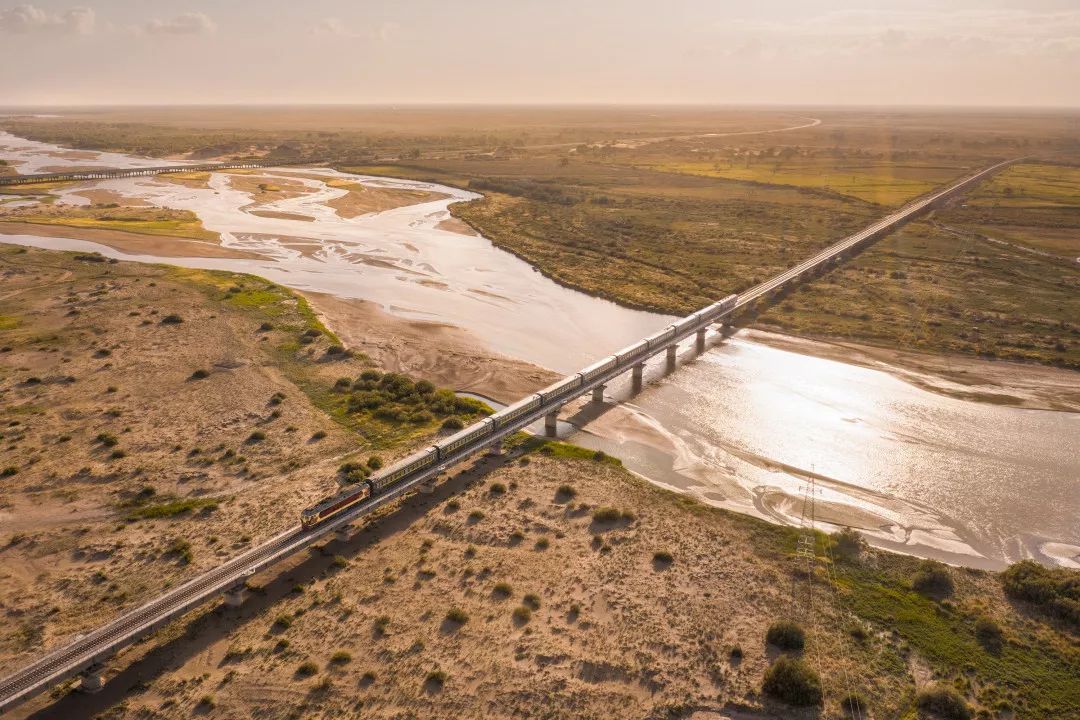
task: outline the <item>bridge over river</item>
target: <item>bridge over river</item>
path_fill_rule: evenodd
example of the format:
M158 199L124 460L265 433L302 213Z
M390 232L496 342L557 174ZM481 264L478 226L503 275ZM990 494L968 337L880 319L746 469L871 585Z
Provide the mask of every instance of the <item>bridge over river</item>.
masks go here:
M333 533L348 533L349 527L362 516L414 490L425 490L441 473L479 451L500 446L503 439L544 417L546 430L552 432L562 406L590 392L598 400L605 384L627 371L639 385L646 362L664 352L669 369L674 369L678 343L694 336L698 351L704 350L707 330L718 325L724 333L739 312L752 311L756 303L767 302L793 285L828 270L899 227L973 186L1016 160L990 166L940 190L928 194L768 280L707 307L509 407L487 421L486 430L469 435L467 430L423 452L434 460L418 464L413 455L372 477L379 491L370 498L309 527L297 524L242 554L53 651L0 682L0 713L79 673L85 690L101 688L103 664L112 655L203 603L224 594L226 604L237 605L244 601L246 579ZM281 165L264 162L61 174L35 177L44 182Z

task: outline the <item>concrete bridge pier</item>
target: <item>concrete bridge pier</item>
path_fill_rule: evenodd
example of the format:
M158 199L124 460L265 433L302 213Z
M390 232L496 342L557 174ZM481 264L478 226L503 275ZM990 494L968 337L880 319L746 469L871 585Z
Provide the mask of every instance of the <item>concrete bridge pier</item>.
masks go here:
M224 602L227 607L238 607L242 605L244 601L248 598L249 592L245 584L241 584L228 589L224 594Z
M666 372L670 373L675 370L677 362L677 345L672 345L666 348Z
M493 456L502 456L504 453L503 438L500 438L489 445L487 452L488 455Z
M701 328L696 333L695 347L697 353L704 353L706 346L705 340L706 338L706 328Z
M337 539L342 542L348 542L351 537L353 528L351 524L346 524L336 528L335 534Z
M555 437L557 434L557 428L558 414L561 408L557 408L545 415L544 420L545 435L549 437Z
M94 663L80 674L80 681L79 690L85 693L94 694L101 691L104 684L103 675L105 667L98 663Z
M604 399L604 392L607 386L600 385L592 389L592 401L598 403L602 403Z
M418 492L423 495L430 495L434 493L436 481L436 478L432 478L423 482L418 485Z
M632 385L635 392L641 389L645 364L642 362L632 366Z

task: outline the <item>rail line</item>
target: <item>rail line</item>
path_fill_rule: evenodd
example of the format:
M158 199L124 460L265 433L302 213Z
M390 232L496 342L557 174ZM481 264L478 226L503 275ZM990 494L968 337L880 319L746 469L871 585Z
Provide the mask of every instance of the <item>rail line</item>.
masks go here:
M46 173L6 176L0 177L0 186L108 179L191 172L209 172L225 170L248 169L296 165L323 164L318 160L287 161L253 160L219 163L178 165L142 168L118 169L102 169L54 173Z
M659 333L612 356L618 360L607 370L596 364L577 374L583 378L580 384L495 426L494 431L438 457L438 463L416 470L362 504L309 529L296 525L238 556L139 607L125 613L108 624L48 654L0 682L0 713L67 679L104 662L109 657L213 597L242 586L248 577L303 549L331 532L348 526L362 516L406 494L472 454L498 443L543 417L552 417L564 404L602 386L632 368L637 378L645 361L697 333L700 348L707 328L717 323L727 323L733 313L809 273L845 256L1017 160L996 164L908 205L768 280L669 326L677 330ZM139 169L130 174L146 174L151 171ZM708 311L722 304L722 309Z

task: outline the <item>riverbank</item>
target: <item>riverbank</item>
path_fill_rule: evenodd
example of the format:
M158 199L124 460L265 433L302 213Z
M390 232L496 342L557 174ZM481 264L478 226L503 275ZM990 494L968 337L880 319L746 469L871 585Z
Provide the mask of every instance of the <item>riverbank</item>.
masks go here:
M509 404L557 379L557 373L525 362L498 355L484 348L481 342L466 331L446 323L405 319L388 313L370 301L313 292L302 292L322 321L351 349L365 354L386 370L427 378L437 384L461 391L471 392Z

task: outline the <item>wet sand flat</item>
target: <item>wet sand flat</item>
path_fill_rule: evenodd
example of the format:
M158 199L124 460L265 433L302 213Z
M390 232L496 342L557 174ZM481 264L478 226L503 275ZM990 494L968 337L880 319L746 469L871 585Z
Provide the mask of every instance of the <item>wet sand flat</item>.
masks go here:
M58 238L70 238L99 243L125 253L136 255L154 255L162 257L195 257L218 258L258 259L263 256L250 252L224 247L215 243L185 238L143 235L114 230L12 222L0 222L0 235L31 235Z

